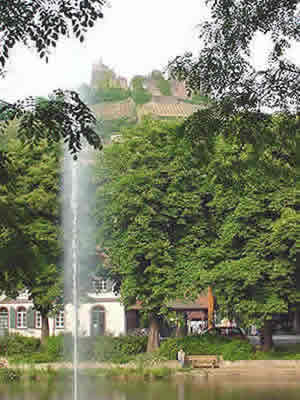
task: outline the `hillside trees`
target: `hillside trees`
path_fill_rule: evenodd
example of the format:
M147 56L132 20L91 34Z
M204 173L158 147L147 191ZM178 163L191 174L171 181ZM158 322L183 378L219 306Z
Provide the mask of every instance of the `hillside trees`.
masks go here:
M131 90L131 95L134 101L137 105L141 105L146 103L150 101L152 96L151 95L151 94L144 86L146 80L144 76L137 75L132 78L131 82L132 92Z
M44 140L38 145L25 145L17 137L17 130L16 126L11 126L6 136L2 137L0 149L8 153L11 161L8 167L8 183L0 186L0 274L1 290L14 297L18 294L18 290L24 287L29 290L36 309L41 312L43 337L49 334L48 315L54 308L57 300L61 295L60 279L61 273L59 263L61 255L60 234L60 215L58 195L60 190L59 167L59 152L57 144L49 144Z
M148 352L158 347L158 323L160 318L168 313L167 304L169 300L174 299L177 295L183 297L182 271L177 268L182 260L189 254L201 239L208 243L211 239L212 223L206 213L207 192L202 187L202 176L198 160L191 155L191 148L185 139L180 139L177 134L180 124L173 122L164 122L147 119L142 123L122 131L122 143L117 143L107 147L99 158L95 171L95 181L98 185L97 194L97 220L101 229L99 233L99 240L101 247L107 249L111 266L111 274L120 281L122 299L127 307L137 302L142 305L142 311L150 320L150 333L148 341Z
M254 2L246 0L207 0L206 2L211 8L211 20L205 22L201 25L199 38L204 42L197 59L190 52L178 57L169 65L173 75L185 80L187 87L191 90L201 90L203 94L207 94L220 101L230 110L251 109L260 109L265 106L278 109L299 109L300 97L300 71L299 67L288 54L290 47L300 39L300 28L299 23L300 13L298 0L281 0L277 1L261 0ZM252 43L258 34L263 34L270 40L271 50L268 55L266 67L257 70L250 61Z

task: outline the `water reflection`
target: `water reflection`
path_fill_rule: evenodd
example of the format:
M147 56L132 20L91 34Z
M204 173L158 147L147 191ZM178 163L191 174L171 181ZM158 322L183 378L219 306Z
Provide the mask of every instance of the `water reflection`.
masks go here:
M185 381L169 382L165 381L149 382L138 382L140 381L129 382L111 381L100 378L89 378L81 379L79 390L79 400L86 400L192 400L298 400L300 391L300 383L292 382L287 385L284 382L280 383L277 378L272 382L267 383L263 382L239 382L238 377L231 381L227 379L217 380L208 380L189 382ZM67 380L57 382L56 381L49 384L29 384L25 386L0 386L0 400L72 400L72 384Z

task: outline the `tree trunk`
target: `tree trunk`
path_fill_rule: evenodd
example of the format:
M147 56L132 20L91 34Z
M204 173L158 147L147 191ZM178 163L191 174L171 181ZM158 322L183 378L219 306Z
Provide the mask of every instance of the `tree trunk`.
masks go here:
M147 347L147 353L152 352L158 349L159 347L159 324L157 319L153 316L150 319L150 324L149 329L150 327L149 333Z
M300 334L300 311L298 310L295 311L294 320L294 328L296 333L299 334Z
M263 334L263 345L262 347L265 352L271 350L273 346L272 333L272 321L270 320L266 320L264 321Z
M183 321L181 320L177 320L176 327L175 336L178 337L185 337L187 334L187 319L185 314L183 317Z
M184 330L179 321L176 324L176 326L175 337L179 338L180 337L184 337L184 332L183 332Z
M41 338L41 343L44 343L47 337L49 337L49 323L48 316L46 315L41 315L42 321Z

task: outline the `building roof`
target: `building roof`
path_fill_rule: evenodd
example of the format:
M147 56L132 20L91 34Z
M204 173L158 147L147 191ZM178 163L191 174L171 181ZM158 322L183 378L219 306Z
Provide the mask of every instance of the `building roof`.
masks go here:
M205 295L199 295L197 299L193 301L181 299L177 299L173 301L169 302L168 306L170 309L177 310L191 311L194 310L204 310L208 309L208 297Z
M27 304L32 303L32 300L26 299L14 299L7 297L4 298L4 299L0 301L0 305L13 304Z
M193 301L189 300L180 299L176 299L173 301L171 301L167 304L169 309L173 310L182 311L190 311L197 310L195 311L203 310L207 310L208 308L208 299L207 295L201 294L203 295L199 295L197 299ZM137 301L135 305L128 307L129 310L137 310L137 311L142 309L142 305L141 302Z
M92 111L96 114L96 116L101 118L105 120L109 120L118 119L123 117L127 117L129 118L135 116L135 105L132 99L128 99L121 102L106 102L98 104L91 106Z

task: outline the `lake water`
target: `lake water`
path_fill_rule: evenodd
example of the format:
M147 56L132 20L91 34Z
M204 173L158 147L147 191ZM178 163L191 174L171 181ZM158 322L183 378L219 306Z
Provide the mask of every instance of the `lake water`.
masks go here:
M241 383L237 378L233 382L223 378L222 380L211 380L201 379L196 382L181 381L167 381L143 382L139 381L123 382L116 380L111 380L100 378L87 378L80 382L80 395L79 400L299 400L300 396L300 383L294 382L286 383L277 378L274 382L247 382ZM34 383L21 386L15 385L0 385L0 400L72 400L72 385L68 378L57 380L47 384L40 384Z

